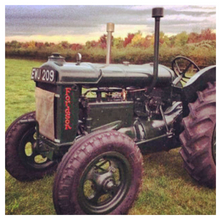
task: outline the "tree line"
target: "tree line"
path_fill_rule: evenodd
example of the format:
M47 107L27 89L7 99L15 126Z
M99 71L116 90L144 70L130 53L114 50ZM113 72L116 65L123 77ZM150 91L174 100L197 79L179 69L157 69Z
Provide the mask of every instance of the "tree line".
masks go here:
M13 41L5 43L6 57L16 57L36 59L46 59L53 52L59 52L66 57L66 60L74 60L77 52L80 52L84 57L83 61L94 62L105 62L105 58L107 43L107 37L104 33L98 40L87 41L85 44L71 43L64 41L56 44L51 42L35 42L37 41L23 42ZM177 55L182 55L191 56L199 61L201 66L215 64L216 42L216 34L209 29L205 29L198 33L194 32L188 33L184 31L176 35L168 36L162 32L160 32L160 54L162 63L166 64L167 60ZM154 35L150 34L145 36L139 31L135 33L128 33L124 39L120 37L112 37L112 56L113 62L121 62L125 60L134 63L144 63L152 60L154 39Z
M79 50L85 48L92 48L96 47L100 48L105 49L107 45L107 37L105 33L96 41L94 40L85 42L85 45L76 43L71 44L66 41L63 41L57 44L45 42L46 43L33 41L27 42L23 42L13 41L5 43L6 49L9 48L40 48L38 49L44 48L53 47L57 46L64 49ZM188 34L185 31L173 36L168 37L164 32L160 32L160 44L164 46L172 47L179 46L183 46L189 43L198 43L204 41L209 41L216 40L216 34L209 29L201 30L201 33L192 32ZM147 48L153 45L154 39L154 35L149 35L143 36L142 32L140 31L134 33L128 33L124 40L120 37L116 38L113 37L112 43L113 47L120 49L120 48L133 47L142 47Z

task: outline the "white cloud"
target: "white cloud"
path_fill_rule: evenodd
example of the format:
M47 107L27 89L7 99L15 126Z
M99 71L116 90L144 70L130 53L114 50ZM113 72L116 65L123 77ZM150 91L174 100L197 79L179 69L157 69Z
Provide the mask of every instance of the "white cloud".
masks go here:
M7 39L12 36L26 36L25 40L30 36L72 36L81 37L81 39L85 39L97 38L106 33L106 28L105 24L108 22L115 22L115 31L114 36L120 36L123 38L127 36L127 33L134 33L140 30L143 34L152 33L154 28L154 20L151 15L151 9L157 5L104 5L86 5L81 6L74 5L70 6L46 6L42 8L42 6L6 6L5 14L6 34ZM161 30L165 33L179 33L186 30L188 32L208 28L215 29L216 21L216 10L215 6L193 5L163 5L164 9L164 17L161 23Z
M178 14L174 14L176 15L165 15L167 16L163 19L170 21L182 21L187 22L191 21L195 22L199 21L200 22L205 20L206 19L208 18L204 17L196 17L192 15Z

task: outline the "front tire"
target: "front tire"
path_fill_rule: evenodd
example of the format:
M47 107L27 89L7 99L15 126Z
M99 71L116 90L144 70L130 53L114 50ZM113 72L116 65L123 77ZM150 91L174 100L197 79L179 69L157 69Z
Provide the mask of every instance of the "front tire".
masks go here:
M39 179L48 174L52 174L56 169L57 165L55 162L51 161L47 158L43 158L35 149L36 139L35 134L36 132L35 127L35 123L29 123L21 124L20 121L21 120L35 119L35 112L30 112L21 116L12 123L8 128L6 132L6 138L5 136L6 143L5 145L6 169L13 177L20 181L28 181L32 180Z
M185 168L192 178L201 184L212 188L216 188L216 139L215 141L216 133L216 83L208 83L208 87L203 91L198 93L198 99L193 103L189 104L190 113L188 117L184 118L183 121L184 131L180 134L180 139L183 145L180 153L183 159Z
M143 159L139 149L131 139L125 135L115 131L107 131L96 134L91 134L81 139L72 146L59 165L55 179L53 191L53 197L55 209L58 214L123 214L127 213L137 196L141 184L142 174L142 167Z

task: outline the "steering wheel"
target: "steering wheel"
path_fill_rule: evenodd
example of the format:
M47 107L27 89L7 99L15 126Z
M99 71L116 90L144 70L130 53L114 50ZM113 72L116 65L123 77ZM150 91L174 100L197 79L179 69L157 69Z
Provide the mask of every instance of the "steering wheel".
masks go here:
M186 82L184 83L188 82L184 79L190 79L191 77L186 76L187 73L192 75L192 73L195 69L197 73L200 69L193 61L186 57L182 56L177 56L172 62L172 69L177 77L174 81L173 84L177 84L179 81Z

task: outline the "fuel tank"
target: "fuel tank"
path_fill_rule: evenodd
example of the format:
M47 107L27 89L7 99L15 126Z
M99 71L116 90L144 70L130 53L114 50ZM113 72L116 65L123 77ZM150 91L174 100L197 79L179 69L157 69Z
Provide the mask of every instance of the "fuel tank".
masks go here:
M145 87L150 85L152 81L153 77L153 63L144 64L140 65L124 64L112 64L106 65L106 64L80 63L73 63L65 62L65 60L60 58L49 58L48 62L42 65L40 69L54 69L57 73L57 77L56 84L78 84L85 85L89 87L126 87L130 86L141 87ZM166 86L170 85L173 80L175 76L172 70L162 65L159 65L158 72L158 78L156 86Z

